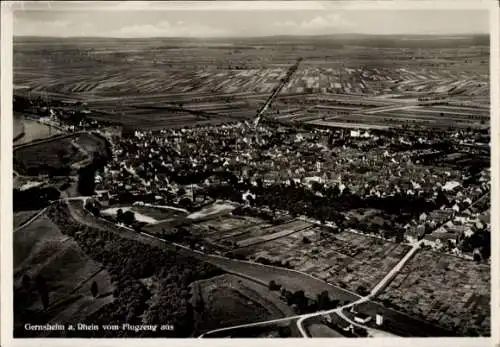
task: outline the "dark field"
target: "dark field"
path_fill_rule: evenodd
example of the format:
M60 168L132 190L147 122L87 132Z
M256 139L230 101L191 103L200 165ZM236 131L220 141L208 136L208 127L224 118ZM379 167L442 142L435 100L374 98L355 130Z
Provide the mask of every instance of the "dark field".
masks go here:
M24 146L15 150L13 154L14 160L14 169L21 174L34 176L48 174L61 175L70 171L89 162L96 152L105 157L109 155L107 148L106 140L96 135L84 133L86 134L80 134L61 136L31 145Z
M25 228L14 233L14 301L15 305L14 316L15 330L24 337L26 333L21 325L29 321L33 324L44 321L55 322L77 323L83 321L106 305L113 302L111 277L101 264L89 258L72 238L62 234L57 225L44 216ZM49 289L49 305L47 310L43 310L42 303L39 296L36 292L34 283L37 276L43 276ZM97 284L100 295L96 299L92 296L90 286L94 280ZM22 278L27 275L31 279L29 288L22 286Z
M285 302L280 299L278 294L270 291L266 286L241 278L231 275L224 275L207 280L198 282L192 284L192 304L195 309L195 322L196 331L200 333L215 329L280 318L293 315L293 311L288 306Z

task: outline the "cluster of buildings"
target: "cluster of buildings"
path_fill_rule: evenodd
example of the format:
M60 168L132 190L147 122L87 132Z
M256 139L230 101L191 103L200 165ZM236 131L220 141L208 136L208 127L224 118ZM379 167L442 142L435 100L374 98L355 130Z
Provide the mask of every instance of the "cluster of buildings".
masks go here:
M136 131L130 136L118 138L113 145L113 159L97 177L98 189L109 193L111 198L124 195L159 203L177 203L184 198L194 202L202 197L204 189L212 185L228 183L227 177L232 177L235 183L244 181L265 187L273 185L298 185L315 190L319 196L329 187L335 186L341 194L346 189L364 199L371 197L385 198L399 194L422 197L430 201L436 200L439 194L446 196L448 203L431 212L421 214L418 218L404 226L406 241L411 242L427 237L425 242L435 248L471 233L465 226L473 226L479 215L469 211L474 201L489 191L489 169L482 170L479 184L465 185L466 174L461 169L445 165L428 165L420 161L433 150L413 148L430 146L442 140L432 135L411 137L380 132L345 130L303 130L277 126L260 125L255 132L244 122L224 125L164 130L157 132ZM471 223L462 221L460 229L441 224L463 215ZM471 135L464 132L450 137L449 142L460 144ZM439 227L441 231L430 233Z

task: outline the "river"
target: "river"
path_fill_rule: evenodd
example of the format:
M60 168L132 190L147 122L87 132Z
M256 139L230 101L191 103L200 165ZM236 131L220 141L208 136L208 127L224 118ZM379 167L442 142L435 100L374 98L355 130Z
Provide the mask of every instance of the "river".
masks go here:
M34 120L28 119L24 116L19 114L14 114L13 123L13 132L14 144L17 145L28 143L35 140L47 138L61 133L60 130L48 125L38 122Z

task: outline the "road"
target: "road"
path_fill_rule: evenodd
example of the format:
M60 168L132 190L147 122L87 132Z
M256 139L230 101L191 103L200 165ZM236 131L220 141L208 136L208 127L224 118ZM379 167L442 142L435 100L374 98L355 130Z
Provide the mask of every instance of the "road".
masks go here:
M89 197L83 196L79 196L77 197L73 197L63 198L56 200L54 200L50 201L48 206L39 211L38 213L33 216L28 220L24 222L16 228L14 229L14 233L15 232L26 227L32 223L47 211L51 205L57 202L64 201L71 201L80 200L85 202Z
M353 321L342 312L343 310L351 307L371 300L383 291L387 286L421 247L423 239L414 244L410 250L401 259L371 290L369 294L358 299L350 303L333 309L320 311L306 314L292 316L276 319L222 328L207 332L199 336L200 339L207 335L232 330L238 328L252 327L266 325L276 323L296 320L297 327L301 335L306 338L309 337L303 325L304 321L309 318L332 314L336 314L351 324L361 327L367 330L369 336L374 337L382 337L395 336L386 332L364 326ZM139 235L146 237L152 241L159 241L164 244L171 244L167 241L154 235L142 232L138 233L134 230L125 226L114 224L115 227L127 230L137 236ZM189 247L175 243L170 243L174 246L199 255L205 257L213 257L229 259L239 262L241 261L217 255L213 255L189 248ZM29 225L44 213L48 207L46 207L16 229L16 231ZM58 201L68 201L80 200L85 201L88 197L81 196L73 197L69 197L64 193L64 197L55 201L51 201L52 204ZM68 205L71 215L79 222L83 224L88 224L88 222L82 219L73 209L69 203ZM489 193L486 193L475 201L472 205L476 203ZM267 266L262 264L251 263L256 265ZM107 223L112 224L111 222L107 221Z
M299 65L303 58L298 58L295 64L290 67L285 76L280 82L280 83L273 91L264 104L258 112L253 124L254 128L259 124L260 120L267 109L278 95L285 85L287 85L290 79L297 70Z
M238 328L250 327L297 319L297 327L303 337L309 337L303 326L304 321L309 318L321 316L321 315L336 314L351 324L366 329L370 337L382 337L395 336L391 334L380 330L367 327L357 323L348 318L342 311L347 308L369 301L381 293L420 248L424 240L418 240L398 263L373 287L368 295L361 297L357 300L346 305L334 309L307 314L288 317L262 322L254 323L232 327L228 327L207 332L199 337L200 339L206 335ZM490 193L486 192L470 205L473 206ZM447 219L443 224L449 221Z

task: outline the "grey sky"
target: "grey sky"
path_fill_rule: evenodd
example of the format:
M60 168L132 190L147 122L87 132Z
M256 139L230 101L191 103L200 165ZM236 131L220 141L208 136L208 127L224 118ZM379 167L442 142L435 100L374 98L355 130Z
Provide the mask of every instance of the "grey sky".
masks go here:
M236 36L259 36L289 34L294 35L317 35L341 33L398 34L454 34L489 33L489 15L487 10L438 10L400 10L320 9L298 9L294 10L262 9L243 10L239 9L225 10L218 9L206 10L187 10L183 9L169 10L151 10L143 5L116 3L110 5L122 10L97 11L82 4L73 7L79 11L70 11L52 6L50 10L40 11L28 10L14 12L14 35L50 36L100 36L123 37L213 37Z

